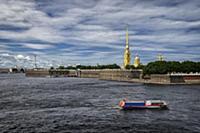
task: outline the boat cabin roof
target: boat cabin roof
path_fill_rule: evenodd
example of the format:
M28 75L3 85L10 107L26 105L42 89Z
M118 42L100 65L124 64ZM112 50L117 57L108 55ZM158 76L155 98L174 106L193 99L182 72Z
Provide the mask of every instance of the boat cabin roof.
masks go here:
M136 103L148 102L153 103L161 103L165 101L161 100L142 100L144 101L140 100L136 100L132 101L125 101L129 103L131 102Z

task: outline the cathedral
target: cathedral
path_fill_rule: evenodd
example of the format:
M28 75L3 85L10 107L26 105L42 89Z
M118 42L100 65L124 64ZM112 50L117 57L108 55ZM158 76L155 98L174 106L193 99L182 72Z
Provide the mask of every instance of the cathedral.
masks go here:
M124 63L123 67L126 68L126 66L131 65L131 54L129 46L129 40L128 27L126 30L126 45L124 53ZM133 64L136 69L140 64L140 59L138 55L137 54L134 60L134 64Z

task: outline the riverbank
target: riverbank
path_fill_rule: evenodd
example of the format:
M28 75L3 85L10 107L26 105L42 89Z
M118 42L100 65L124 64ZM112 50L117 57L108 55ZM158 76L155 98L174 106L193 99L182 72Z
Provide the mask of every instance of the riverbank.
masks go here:
M151 75L147 78L143 78L143 71L140 69L133 70L113 69L93 70L52 70L45 69L41 70L27 70L26 72L26 76L29 77L70 77L89 78L97 78L103 80L110 80L117 81L132 82L148 84L200 84L200 74L172 74L153 74Z

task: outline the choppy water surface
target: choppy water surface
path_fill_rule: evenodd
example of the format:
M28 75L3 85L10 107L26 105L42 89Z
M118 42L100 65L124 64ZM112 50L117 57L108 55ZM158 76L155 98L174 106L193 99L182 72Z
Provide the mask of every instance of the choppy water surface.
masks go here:
M4 75L0 74L0 132L51 132L131 132L200 132L200 86L196 85L189 86L173 85L175 86L163 85L146 85L134 83L117 82L94 79L66 78L27 78L23 75ZM169 104L169 110L142 110L124 111L117 108L118 102L123 98L134 100L149 99L161 99L166 100Z

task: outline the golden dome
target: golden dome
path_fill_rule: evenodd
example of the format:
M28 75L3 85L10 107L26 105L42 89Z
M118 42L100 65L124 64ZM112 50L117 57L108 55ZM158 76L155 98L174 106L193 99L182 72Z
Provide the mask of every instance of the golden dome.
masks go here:
M136 67L137 68L140 64L140 59L138 55L136 55L136 57L134 59L134 65L133 63L134 67Z

